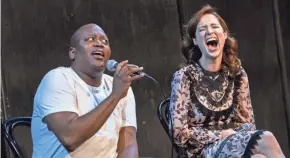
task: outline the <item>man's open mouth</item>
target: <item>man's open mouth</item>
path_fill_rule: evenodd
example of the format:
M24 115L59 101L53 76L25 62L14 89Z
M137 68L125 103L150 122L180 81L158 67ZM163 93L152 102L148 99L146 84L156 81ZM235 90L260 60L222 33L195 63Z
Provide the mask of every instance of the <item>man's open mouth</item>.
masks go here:
M104 58L104 53L100 51L95 51L91 54L95 57L98 58Z

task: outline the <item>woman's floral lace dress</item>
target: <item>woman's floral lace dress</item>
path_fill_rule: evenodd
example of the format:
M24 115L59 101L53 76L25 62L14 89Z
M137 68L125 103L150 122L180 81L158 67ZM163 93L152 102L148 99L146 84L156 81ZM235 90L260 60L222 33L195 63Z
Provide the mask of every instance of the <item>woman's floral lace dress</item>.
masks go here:
M172 82L172 89L169 109L172 122L170 124L170 129L173 133L174 143L179 146L179 157L200 158L198 157L215 158L224 158L228 157L232 158L249 157L252 155L252 150L263 132L262 130L256 130L255 127L254 117L250 97L248 78L246 73L241 66L240 71L235 77L231 76L227 70L221 70L217 72L210 72L205 70L197 63L193 63L179 70L174 74ZM238 132L221 140L221 130L231 128Z

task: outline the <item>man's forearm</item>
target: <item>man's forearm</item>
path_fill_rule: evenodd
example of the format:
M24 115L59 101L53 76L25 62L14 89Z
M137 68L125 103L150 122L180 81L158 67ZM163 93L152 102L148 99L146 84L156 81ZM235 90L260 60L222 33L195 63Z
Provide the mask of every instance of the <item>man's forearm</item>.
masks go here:
M72 151L76 148L95 134L103 125L109 117L118 103L120 99L118 96L111 95L98 105L98 107L86 114L75 118L69 123L67 132L69 133L66 138L66 143L71 151Z
M119 154L118 152L118 158L139 158L138 149L137 143L136 141L132 144L127 146L121 151L120 152Z

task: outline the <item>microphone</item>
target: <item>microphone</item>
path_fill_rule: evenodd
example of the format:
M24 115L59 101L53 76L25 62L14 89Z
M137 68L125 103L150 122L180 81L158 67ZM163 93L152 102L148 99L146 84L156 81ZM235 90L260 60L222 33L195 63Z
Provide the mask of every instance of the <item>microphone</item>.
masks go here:
M118 62L112 59L110 60L108 60L106 64L107 69L112 72L114 72L116 69L118 65Z
M108 71L114 72L116 69L118 65L118 62L112 59L110 60L108 60L106 64L107 70L108 68ZM136 72L133 74L138 75L143 75L148 76L146 73L142 72Z

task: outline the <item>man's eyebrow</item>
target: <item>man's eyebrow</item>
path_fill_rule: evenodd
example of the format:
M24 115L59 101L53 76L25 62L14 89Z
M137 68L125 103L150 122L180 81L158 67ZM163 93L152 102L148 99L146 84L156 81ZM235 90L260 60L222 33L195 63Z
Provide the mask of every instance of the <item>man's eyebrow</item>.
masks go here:
M89 37L96 36L96 34L94 33L88 33L84 35L86 36L84 37Z
M86 34L85 33L84 38L92 37L96 37L97 35L97 33L93 32L91 32ZM109 41L108 37L107 36L103 31L102 34L101 34L104 39Z

